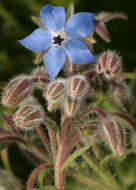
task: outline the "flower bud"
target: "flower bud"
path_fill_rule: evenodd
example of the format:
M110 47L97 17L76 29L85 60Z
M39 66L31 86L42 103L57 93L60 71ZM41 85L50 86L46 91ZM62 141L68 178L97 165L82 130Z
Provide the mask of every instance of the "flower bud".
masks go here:
M47 101L56 101L64 96L65 92L65 85L64 81L59 79L60 80L56 80L52 82L48 85L47 90L44 94L45 98L46 96Z
M13 121L14 121L16 126L23 129L31 129L35 127L38 127L44 120L44 114L40 106L38 105L34 105L28 104L23 106L16 112L15 113L13 116Z
M14 79L8 84L4 90L3 94L2 95L2 104L8 107L16 106L18 104L31 93L32 86L32 82L31 79L30 79L26 76L19 76Z
M113 19L118 18L123 19L127 19L127 16L121 13L113 13L105 12L102 12L98 13L98 14L94 16L94 29L99 36L104 40L107 42L110 42L110 39L108 31L106 27L106 22L107 22Z
M114 154L117 156L121 156L122 154L126 152L126 143L124 131L122 126L117 119L116 119L112 116L108 116L104 118L103 118L100 125L100 134L104 140L108 145L113 153Z
M72 117L76 114L78 110L80 105L80 101L78 99L74 99L70 97L66 97L66 100L64 106L65 111L67 116Z
M85 77L81 75L77 75L77 76L72 77L69 82L69 95L74 98L79 98L86 94L86 93L88 89L88 85Z
M34 77L42 78L46 78L47 80L48 76L48 75L46 71L44 66L40 67L37 67L37 68L33 70L32 75Z
M107 52L102 53L99 57L98 63L96 67L96 72L99 73L103 73L104 75L107 80L115 79L119 79L121 71L121 58L113 51L108 50Z
M0 172L0 190L23 190L23 188L19 181L12 175L6 171L1 169Z

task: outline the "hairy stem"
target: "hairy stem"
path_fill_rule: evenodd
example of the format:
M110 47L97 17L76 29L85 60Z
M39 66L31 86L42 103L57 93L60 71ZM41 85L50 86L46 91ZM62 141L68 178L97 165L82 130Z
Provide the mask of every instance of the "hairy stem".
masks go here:
M40 126L36 128L36 130L39 136L40 137L43 144L49 155L51 156L51 152L49 142L48 144L48 139L46 135L41 126Z
M51 145L52 154L54 162L54 166L55 166L57 153L57 146L56 137L55 133L52 129L48 128L48 131L50 139L50 147Z
M34 170L29 177L27 183L27 188L25 189L29 190L33 190L33 184L36 177L40 171L46 168L49 168L53 166L51 165L47 165L43 164L41 165Z
M77 135L75 136L74 136L70 142L67 147L67 150L65 154L64 161L65 162L69 156L71 151L74 146L75 144L76 146L76 144L79 140L80 137Z
M12 120L9 119L8 115L4 113L2 116L3 119L7 124L9 128L12 133L12 134L17 135L17 133L15 129L15 127L12 121Z
M22 145L23 145L23 148L27 150L29 152L34 154L34 156L35 156L42 160L43 161L51 162L49 157L40 150L34 146L34 145L29 142L25 140L20 137L16 136L8 135L0 138L0 143L8 141L13 141Z
M55 169L55 185L58 190L62 190L63 189L64 177L64 171L61 170L61 167L63 163L66 146L67 136L67 126L68 128L67 122L67 118L64 116L61 126L60 139L60 143L58 149L56 162Z

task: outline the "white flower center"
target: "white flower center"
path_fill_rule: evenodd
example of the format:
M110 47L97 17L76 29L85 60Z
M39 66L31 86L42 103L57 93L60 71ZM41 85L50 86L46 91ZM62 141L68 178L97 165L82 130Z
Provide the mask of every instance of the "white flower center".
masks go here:
M53 46L57 47L64 46L66 42L70 39L66 32L65 33L63 29L61 30L57 30L54 32L52 32L52 34L51 41Z

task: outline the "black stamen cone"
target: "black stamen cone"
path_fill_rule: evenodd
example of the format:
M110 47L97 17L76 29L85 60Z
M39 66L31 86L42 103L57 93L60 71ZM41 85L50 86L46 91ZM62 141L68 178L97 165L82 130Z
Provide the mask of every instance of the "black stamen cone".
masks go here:
M59 44L57 45L61 46L61 42L65 39L61 38L61 36L59 34L58 36L53 38L54 41L53 44Z

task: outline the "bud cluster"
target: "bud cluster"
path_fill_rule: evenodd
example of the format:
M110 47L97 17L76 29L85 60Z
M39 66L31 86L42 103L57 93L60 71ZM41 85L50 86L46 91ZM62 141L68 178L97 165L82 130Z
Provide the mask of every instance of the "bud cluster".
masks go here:
M48 110L51 111L52 111L60 107L64 109L67 115L70 117L74 115L78 109L82 98L84 97L87 92L88 88L88 85L85 77L81 75L77 75L65 80L63 79L58 79L50 83L47 88L44 92L43 95L46 99L48 103Z
M121 58L113 51L108 50L107 52L102 53L99 57L98 62L96 68L96 72L99 73L103 73L106 79L109 80L116 79L120 79L121 69Z

